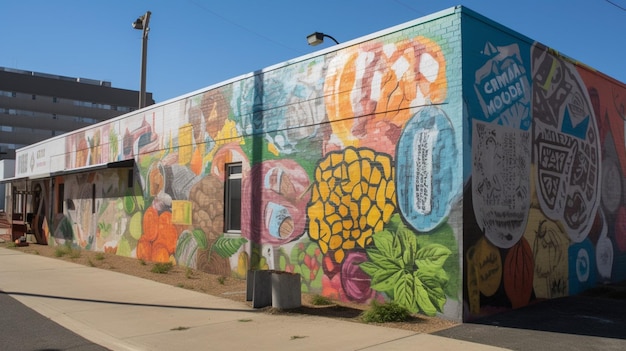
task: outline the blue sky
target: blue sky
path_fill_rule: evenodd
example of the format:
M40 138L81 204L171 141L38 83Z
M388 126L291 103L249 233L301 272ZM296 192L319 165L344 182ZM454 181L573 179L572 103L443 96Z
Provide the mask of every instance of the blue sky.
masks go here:
M307 45L306 36L315 31L328 33L342 43L457 5L463 5L487 17L622 81L626 81L625 59L626 55L626 0L576 0L562 1L538 0L508 1L478 0L473 1L359 0L318 0L312 1L290 0L175 0L22 0L18 1L0 0L0 66L67 76L111 81L116 88L139 90L141 54L141 31L132 28L131 23L147 11L151 11L147 73L147 91L152 92L156 101L161 102L238 76L329 47L333 44L329 39L316 48Z

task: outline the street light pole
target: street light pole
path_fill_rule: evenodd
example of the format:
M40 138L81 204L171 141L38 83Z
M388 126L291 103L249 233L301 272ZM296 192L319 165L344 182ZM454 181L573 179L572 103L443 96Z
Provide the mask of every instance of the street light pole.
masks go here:
M142 30L142 43L141 66L140 88L139 101L139 109L140 109L146 106L146 77L147 55L147 48L149 28L149 23L151 12L147 11L144 15L138 18L132 25L134 29Z

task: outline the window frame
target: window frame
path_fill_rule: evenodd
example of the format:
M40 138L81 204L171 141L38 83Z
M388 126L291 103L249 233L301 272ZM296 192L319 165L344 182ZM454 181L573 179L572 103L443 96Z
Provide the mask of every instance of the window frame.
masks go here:
M225 164L224 170L226 175L224 190L224 232L235 234L241 233L241 194L242 172L242 162L232 163ZM238 213L238 223L233 226L233 219L232 202L233 200L231 192L231 184L234 182L239 182L239 203L240 207Z

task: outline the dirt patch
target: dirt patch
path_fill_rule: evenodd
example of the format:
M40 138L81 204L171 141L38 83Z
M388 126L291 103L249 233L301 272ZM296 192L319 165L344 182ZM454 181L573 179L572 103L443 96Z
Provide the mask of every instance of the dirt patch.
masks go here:
M175 265L165 273L156 273L152 272L155 263L142 261L132 258L118 256L114 254L84 250L67 253L64 247L55 247L44 245L30 244L29 246L17 247L13 243L3 242L0 246L28 253L62 260L91 267L108 270L143 278L178 287L246 303L251 307L251 303L246 300L246 280L212 274L180 266ZM343 303L335 303L325 306L318 306L311 303L313 295L302 294L302 307L296 309L288 310L279 310L271 308L264 309L265 312L275 314L279 313L288 314L313 315L361 323L360 315L370 307L366 305ZM456 326L458 323L440 318L415 315L408 321L400 323L385 323L380 325L387 327L402 329L422 333L430 333Z

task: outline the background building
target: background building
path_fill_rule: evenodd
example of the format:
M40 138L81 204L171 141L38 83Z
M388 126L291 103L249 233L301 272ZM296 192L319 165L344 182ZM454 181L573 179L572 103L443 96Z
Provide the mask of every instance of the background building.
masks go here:
M113 88L111 82L82 78L77 78L8 68L0 67L0 159L1 179L12 178L14 171L14 160L16 156L16 149L93 124L136 110L138 106L139 91ZM0 184L0 211L4 211L9 201L28 198L31 191L24 181L21 187ZM23 208L19 212L33 212L28 201L18 201L13 204ZM17 224L25 218L18 217L14 224L17 232L25 230L26 225ZM151 93L146 93L147 105L155 104Z
M15 159L15 150L22 147L126 113L137 109L139 92L130 90L113 88L110 82L90 79L69 77L0 67L0 159ZM154 104L151 93L147 93L147 105Z

